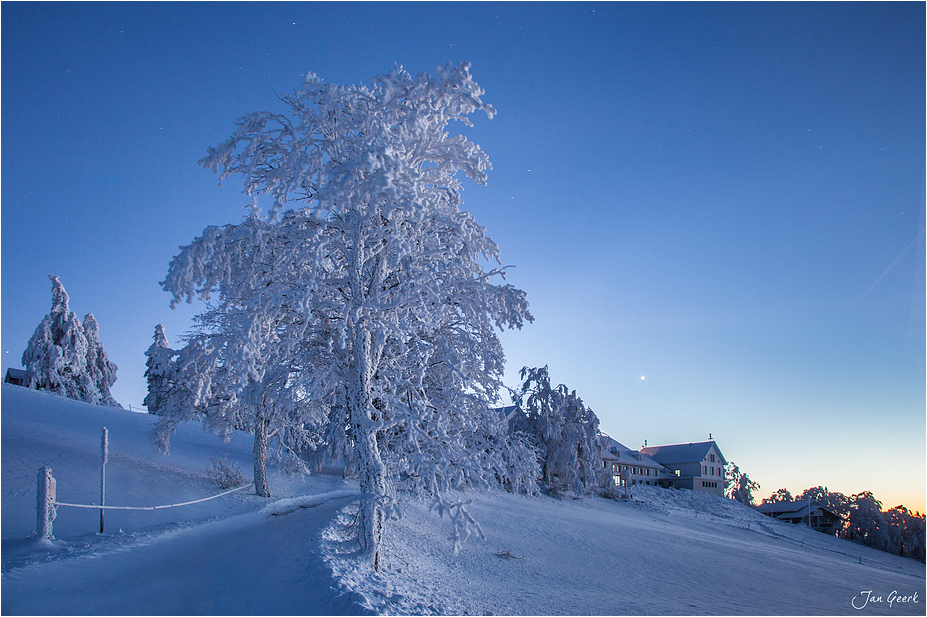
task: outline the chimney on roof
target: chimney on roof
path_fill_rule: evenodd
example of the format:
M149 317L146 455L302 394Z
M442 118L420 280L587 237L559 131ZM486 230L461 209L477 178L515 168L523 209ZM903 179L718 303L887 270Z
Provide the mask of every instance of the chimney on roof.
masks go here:
M709 439L711 442L712 438L712 434L710 433L709 433Z

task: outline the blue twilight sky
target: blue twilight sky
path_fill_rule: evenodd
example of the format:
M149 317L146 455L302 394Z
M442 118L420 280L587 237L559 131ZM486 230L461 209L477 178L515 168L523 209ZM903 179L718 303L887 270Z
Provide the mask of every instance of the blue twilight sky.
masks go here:
M725 454L762 485L759 495L820 485L849 494L871 489L885 504L925 509L925 3L673 4L587 3L2 3L2 347L3 368L18 367L27 341L51 305L49 274L59 275L79 316L92 311L99 321L101 341L120 369L113 394L123 405L139 407L146 392L143 354L159 321L175 344L199 306L169 310L169 296L158 288L172 256L208 225L240 221L246 200L236 179L219 188L216 177L196 162L232 132L234 119L257 109L283 110L274 93L294 91L307 70L335 83L360 83L399 64L414 73L465 59L499 115L463 132L486 151L494 165L487 187L469 185L464 204L499 243L513 283L527 291L536 323L503 336L512 386L522 365L549 365L552 379L572 387L599 416L602 429L630 447L705 440L711 433Z

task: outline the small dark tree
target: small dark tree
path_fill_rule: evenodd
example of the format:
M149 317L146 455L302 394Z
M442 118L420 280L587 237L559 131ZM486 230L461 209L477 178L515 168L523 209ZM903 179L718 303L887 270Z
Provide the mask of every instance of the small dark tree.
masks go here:
M764 504L771 503L790 502L794 500L790 492L785 488L780 488L768 497L763 499L761 503Z
M888 531L889 526L882 514L882 503L869 491L864 491L851 497L848 520L845 534L846 538L880 550L888 550L890 543L890 539Z
M888 531L890 538L889 552L905 557L916 559L925 563L925 517L916 513L912 513L902 504L884 513L884 517L889 526Z

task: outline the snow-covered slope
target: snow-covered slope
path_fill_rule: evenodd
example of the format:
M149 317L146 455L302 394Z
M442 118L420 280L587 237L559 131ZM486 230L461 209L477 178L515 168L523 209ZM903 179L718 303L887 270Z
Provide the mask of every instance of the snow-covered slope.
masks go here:
M348 614L368 612L406 614L925 614L925 570L922 564L768 519L735 503L706 494L637 486L634 504L598 499L562 500L495 493L466 495L486 537L469 539L455 557L449 523L429 510L429 503L405 502L401 520L391 522L384 548L385 570L377 575L356 559L356 541L346 540L357 495L356 483L319 475L305 480L272 475L273 500L263 500L245 491L193 506L148 512L108 512L106 534L98 535L99 512L60 507L55 522L56 545L42 548L26 538L35 529L35 477L39 465L50 465L58 482L58 500L89 504L99 498L100 427L108 427L107 502L116 505L157 505L197 499L218 491L205 476L211 458L223 453L250 478L251 438L239 434L225 445L197 425L181 426L168 458L152 450L147 437L153 418L8 386L2 386L2 614ZM899 603L896 598L916 595L916 602Z
M275 500L260 499L249 489L190 506L151 511L106 511L106 533L99 535L99 511L59 507L54 524L55 542L49 547L29 538L36 528L36 477L39 466L50 466L57 481L57 501L88 504L99 503L101 428L107 426L109 438L106 504L144 506L171 504L195 500L221 492L206 476L213 457L222 456L238 466L250 482L252 441L248 435L236 435L226 444L194 423L179 428L168 457L156 452L147 438L155 417L92 405L4 384L0 401L0 431L2 435L2 614L354 614L365 611L347 590L341 590L317 555L318 529L358 494L356 483L318 475L304 480L272 474L270 484Z
M169 456L159 453L148 440L155 417L114 408L91 405L52 394L3 384L0 398L2 442L2 538L23 538L36 529L36 479L39 467L50 466L57 483L57 500L65 503L98 504L100 496L101 434L104 425L108 431L109 452L106 470L106 500L108 505L149 506L186 502L221 492L206 476L214 458L223 457L238 467L250 482L252 467L252 438L247 434L235 434L227 444L195 423L180 425ZM106 531L131 531L148 530L169 523L188 522L235 514L265 506L266 501L247 490L190 507L150 511L106 511ZM99 530L99 511L61 507L53 524L56 537L71 538ZM277 474L271 487L274 495L284 497L325 490L327 480L290 478Z
M389 536L384 574L371 578L356 570L350 560L331 557L333 568L347 585L365 596L374 610L392 613L493 614L751 614L925 614L925 577L923 564L769 519L737 503L706 494L642 486L633 492L642 503L622 503L596 498L564 501L503 495L474 496L471 508L481 524L487 540L470 540L455 558L451 553L450 528L437 523L425 504L409 506ZM850 601L862 606L865 598L858 595L870 589L884 600L855 611ZM917 594L918 603L887 605L891 592L908 596ZM327 542L328 551L336 552L341 544L334 539Z

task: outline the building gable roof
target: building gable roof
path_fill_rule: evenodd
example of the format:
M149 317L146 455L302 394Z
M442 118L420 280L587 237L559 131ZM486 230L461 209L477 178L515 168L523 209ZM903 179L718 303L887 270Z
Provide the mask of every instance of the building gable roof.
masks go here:
M24 381L26 373L25 369L8 368L4 378L4 383L20 383L20 384Z
M819 508L824 512L835 518L840 518L839 515L824 506L816 501L801 500L797 501L786 501L762 504L756 507L760 512L774 516L778 518L802 518L810 515Z
M701 463L713 446L721 458L721 464L726 464L726 460L714 441L646 447L640 451L663 465L669 465L691 463Z
M663 465L653 459L640 451L633 450L604 433L600 433L600 442L603 446L603 453L607 452L612 456L608 456L609 460L615 460L625 464L658 469L662 469Z

